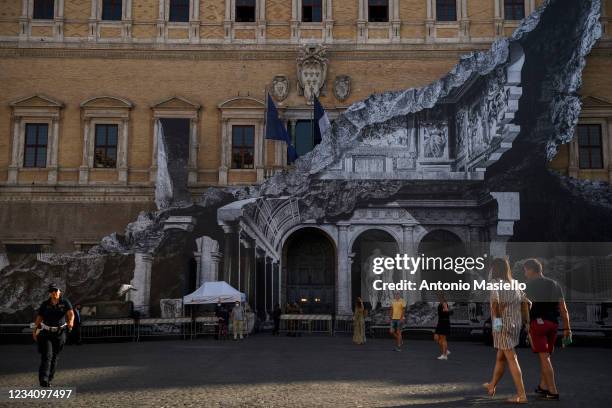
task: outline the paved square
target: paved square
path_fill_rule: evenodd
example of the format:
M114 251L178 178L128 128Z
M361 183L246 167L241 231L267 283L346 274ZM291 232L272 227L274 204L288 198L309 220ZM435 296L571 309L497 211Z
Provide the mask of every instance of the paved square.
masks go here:
M200 339L189 341L153 341L137 343L90 344L79 346L67 346L63 351L54 387L70 386L78 388L76 400L61 406L104 407L126 406L185 407L228 407L233 406L300 407L326 406L343 407L394 407L398 406L441 407L500 406L514 391L509 373L504 377L494 400L489 399L479 385L489 379L494 362L494 349L478 343L458 342L449 344L452 354L448 361L436 361L437 348L433 341L407 340L403 353L393 352L391 339L373 339L363 346L352 345L350 337L276 337L260 334L239 342ZM568 407L608 407L612 392L607 385L612 361L612 349L573 347L559 352L554 356L562 402L537 401L530 393L531 406ZM0 388L17 387L22 388L36 385L38 358L34 345L3 345L0 373ZM527 389L531 393L538 380L537 358L528 350L520 348L519 356Z

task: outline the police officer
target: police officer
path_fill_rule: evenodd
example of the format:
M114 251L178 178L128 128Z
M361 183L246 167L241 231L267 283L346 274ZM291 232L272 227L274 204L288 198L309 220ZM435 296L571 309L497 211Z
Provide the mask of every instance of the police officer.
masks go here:
M38 350L41 355L41 362L39 370L39 381L41 387L49 387L53 379L57 364L58 356L62 349L66 341L66 331L71 331L73 326L74 318L73 308L70 302L61 296L61 291L58 285L54 284L50 284L48 288L49 294L49 299L45 301L40 305L35 322L35 328L33 332L33 338L37 342Z

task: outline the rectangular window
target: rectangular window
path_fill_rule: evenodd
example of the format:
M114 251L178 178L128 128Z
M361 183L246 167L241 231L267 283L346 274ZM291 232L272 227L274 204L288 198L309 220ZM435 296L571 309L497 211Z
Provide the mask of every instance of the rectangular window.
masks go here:
M456 4L456 0L436 0L436 17L437 21L456 21L457 19Z
M256 20L255 16L256 4L256 0L235 0L236 7L235 12L235 22L255 22Z
M254 139L255 127L251 125L234 125L232 128L232 168L237 169L254 169Z
M113 21L118 21L122 20L122 0L103 0L102 11L102 20Z
M33 19L46 19L50 20L54 18L54 0L34 0L33 7Z
M294 139L295 143L294 144L298 157L300 157L306 154L312 150L315 146L321 142L313 128L313 120L297 120L295 127Z
M368 0L368 22L389 22L389 13L388 0Z
M524 0L504 0L504 16L505 20L522 20L525 16L525 7Z
M169 15L169 21L174 22L189 22L189 16L190 0L170 0Z
M117 159L118 127L118 125L108 124L96 124L95 129L94 167L99 168L115 168Z
M602 128L600 124L586 124L577 126L579 154L579 167L582 169L603 169Z
M46 167L46 163L48 139L48 124L32 123L34 124L26 124L26 129L24 153L24 167L33 168L42 168Z
M302 0L302 22L322 22L322 0Z

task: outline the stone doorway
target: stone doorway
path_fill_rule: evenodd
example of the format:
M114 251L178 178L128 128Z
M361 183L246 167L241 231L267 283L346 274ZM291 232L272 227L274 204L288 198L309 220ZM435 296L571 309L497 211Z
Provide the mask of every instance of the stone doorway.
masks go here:
M283 254L283 265L286 265L285 279L286 285L286 302L298 302L304 314L334 314L335 305L336 257L336 252L332 240L322 231L317 228L308 227L298 230L291 234L284 245Z

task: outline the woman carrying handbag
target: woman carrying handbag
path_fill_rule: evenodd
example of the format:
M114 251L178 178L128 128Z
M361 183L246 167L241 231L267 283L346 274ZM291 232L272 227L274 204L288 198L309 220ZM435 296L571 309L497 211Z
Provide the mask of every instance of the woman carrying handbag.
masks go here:
M525 324L529 325L529 301L523 292L517 289L492 290L490 299L494 346L497 350L496 362L491 381L483 385L492 398L495 394L497 385L502 377L507 366L513 379L516 389L516 395L506 401L512 403L527 403L527 399L521 370L515 350L519 342L521 327ZM507 259L495 258L491 266L492 281L513 282L510 266Z

